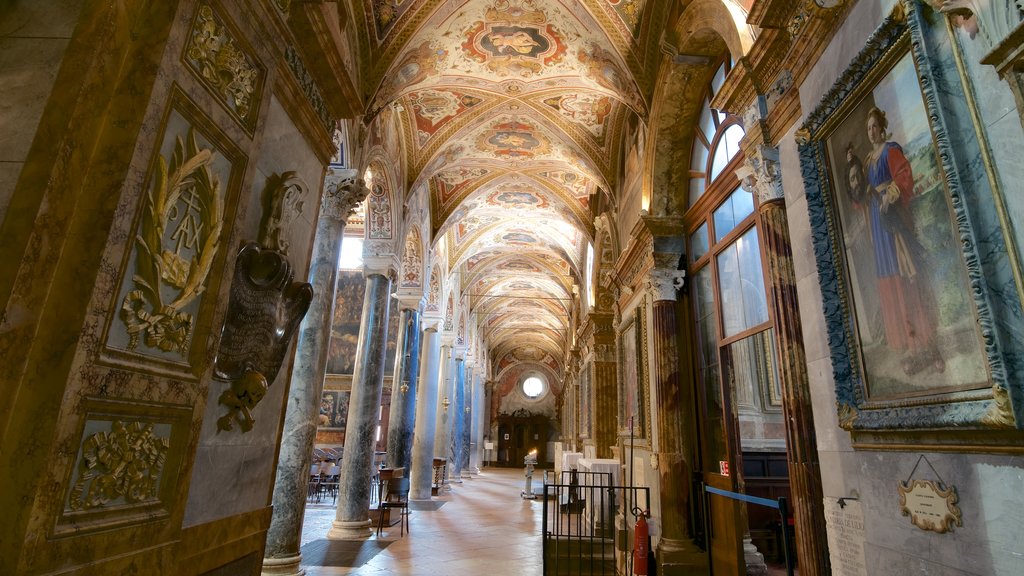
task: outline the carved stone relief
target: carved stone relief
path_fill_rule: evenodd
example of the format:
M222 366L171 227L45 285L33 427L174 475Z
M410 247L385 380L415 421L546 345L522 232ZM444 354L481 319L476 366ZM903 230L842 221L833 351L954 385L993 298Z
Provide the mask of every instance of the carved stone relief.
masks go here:
M285 234L294 219L301 214L304 202L303 198L308 187L298 176L296 172L290 171L281 174L274 174L269 177L263 193L265 206L263 220L260 228L259 243L265 248L287 254L290 245Z
M351 216L365 199L369 191L363 180L352 175L356 171L348 170L331 170L325 178L323 207L320 216L345 221Z
M678 270L655 269L650 271L647 281L648 288L654 301L676 301L676 292L682 288L685 280L685 271Z
M166 435L162 436L155 431L153 423L115 421L111 422L109 431L98 431L88 436L82 444L81 455L67 505L71 511L86 510L120 503L135 504L158 501L158 488L169 448L169 425Z
M254 422L251 412L262 398L279 371L290 341L312 300L313 292L310 284L292 282L293 274L290 263L279 252L261 249L255 242L243 246L237 258L226 319L215 364L215 377L230 382L232 387L222 393L218 401L229 408L229 412L218 420L218 430L232 430L234 420L239 423L243 432L251 430Z
M136 258L132 289L123 298L120 314L128 335L127 350L135 350L142 342L146 347L186 357L194 327L194 315L184 310L205 290L205 283L219 246L223 217L223 198L220 181L211 169L215 154L211 148L201 148L191 127L184 141L178 136L169 163L163 156L159 156L156 174L147 195L136 239Z
M201 3L189 35L189 41L183 59L188 66L218 97L227 108L251 133L255 124L261 88L265 74L254 58L244 52L223 22L222 18L208 5Z

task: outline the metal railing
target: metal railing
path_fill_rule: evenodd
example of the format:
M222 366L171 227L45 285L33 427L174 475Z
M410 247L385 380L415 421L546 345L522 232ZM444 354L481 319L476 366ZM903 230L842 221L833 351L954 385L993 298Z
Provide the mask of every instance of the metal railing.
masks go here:
M627 574L632 572L632 553L633 543L629 533L636 515L650 509L650 496L648 487L613 486L610 472L562 471L559 483L552 483L547 470L544 475L542 524L544 575L584 576L613 575L617 573L616 549L623 554L618 560L624 563L623 569ZM624 518L619 516L620 509L625 511ZM617 525L617 518L622 521Z
M731 499L778 510L781 518L782 546L788 576L794 576L795 560L790 549L788 526L790 516L787 499L783 497L773 500L715 488L704 484L703 489L706 493L720 496ZM706 514L706 517L710 523L710 514ZM708 549L710 554L711 547L709 545Z

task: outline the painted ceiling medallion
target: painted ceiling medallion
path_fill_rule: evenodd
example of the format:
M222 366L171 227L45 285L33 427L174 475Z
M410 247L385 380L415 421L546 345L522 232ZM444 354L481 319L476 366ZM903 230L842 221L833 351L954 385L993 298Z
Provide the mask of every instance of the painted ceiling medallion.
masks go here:
M422 146L442 127L461 113L483 102L481 98L475 96L448 91L430 90L409 93L408 101L414 115L419 143Z
M514 4L506 0L496 2L486 11L485 20L475 22L465 33L462 48L468 57L486 65L492 72L502 77L511 76L530 77L541 73L544 67L560 62L567 49L563 38L553 24L549 23L545 14L534 6L532 0Z
M513 159L528 159L552 151L549 141L532 126L518 121L514 120L496 124L479 136L476 145L477 149L484 152L489 152L500 158Z
M602 137L604 132L604 123L611 110L611 99L607 96L582 93L572 93L559 96L555 96L544 99L543 103L558 112L561 116L570 121L581 124L597 138Z

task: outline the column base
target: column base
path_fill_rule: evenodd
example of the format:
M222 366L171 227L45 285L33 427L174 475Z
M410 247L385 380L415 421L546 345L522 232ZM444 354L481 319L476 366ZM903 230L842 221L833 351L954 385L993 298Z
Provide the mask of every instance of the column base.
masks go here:
M371 536L372 532L370 528L372 522L368 519L363 521L334 521L331 528L327 534L327 538L333 540L363 540L367 539Z
M697 576L709 573L707 552L702 551L690 541L661 538L656 548L656 552L658 567L658 574L666 576Z
M280 558L264 558L261 573L262 576L305 576L306 572L301 566L301 554Z
M759 552L757 548L752 542L750 538L745 538L743 544L743 550L747 576L767 576L768 572L768 568L765 562L763 554Z

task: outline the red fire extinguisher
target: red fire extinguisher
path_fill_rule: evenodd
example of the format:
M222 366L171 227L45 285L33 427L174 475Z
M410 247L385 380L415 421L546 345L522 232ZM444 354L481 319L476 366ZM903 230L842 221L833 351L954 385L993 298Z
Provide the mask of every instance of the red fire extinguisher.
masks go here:
M634 575L645 576L648 574L648 554L649 528L646 518L649 512L643 511L638 515L634 530L633 571Z

